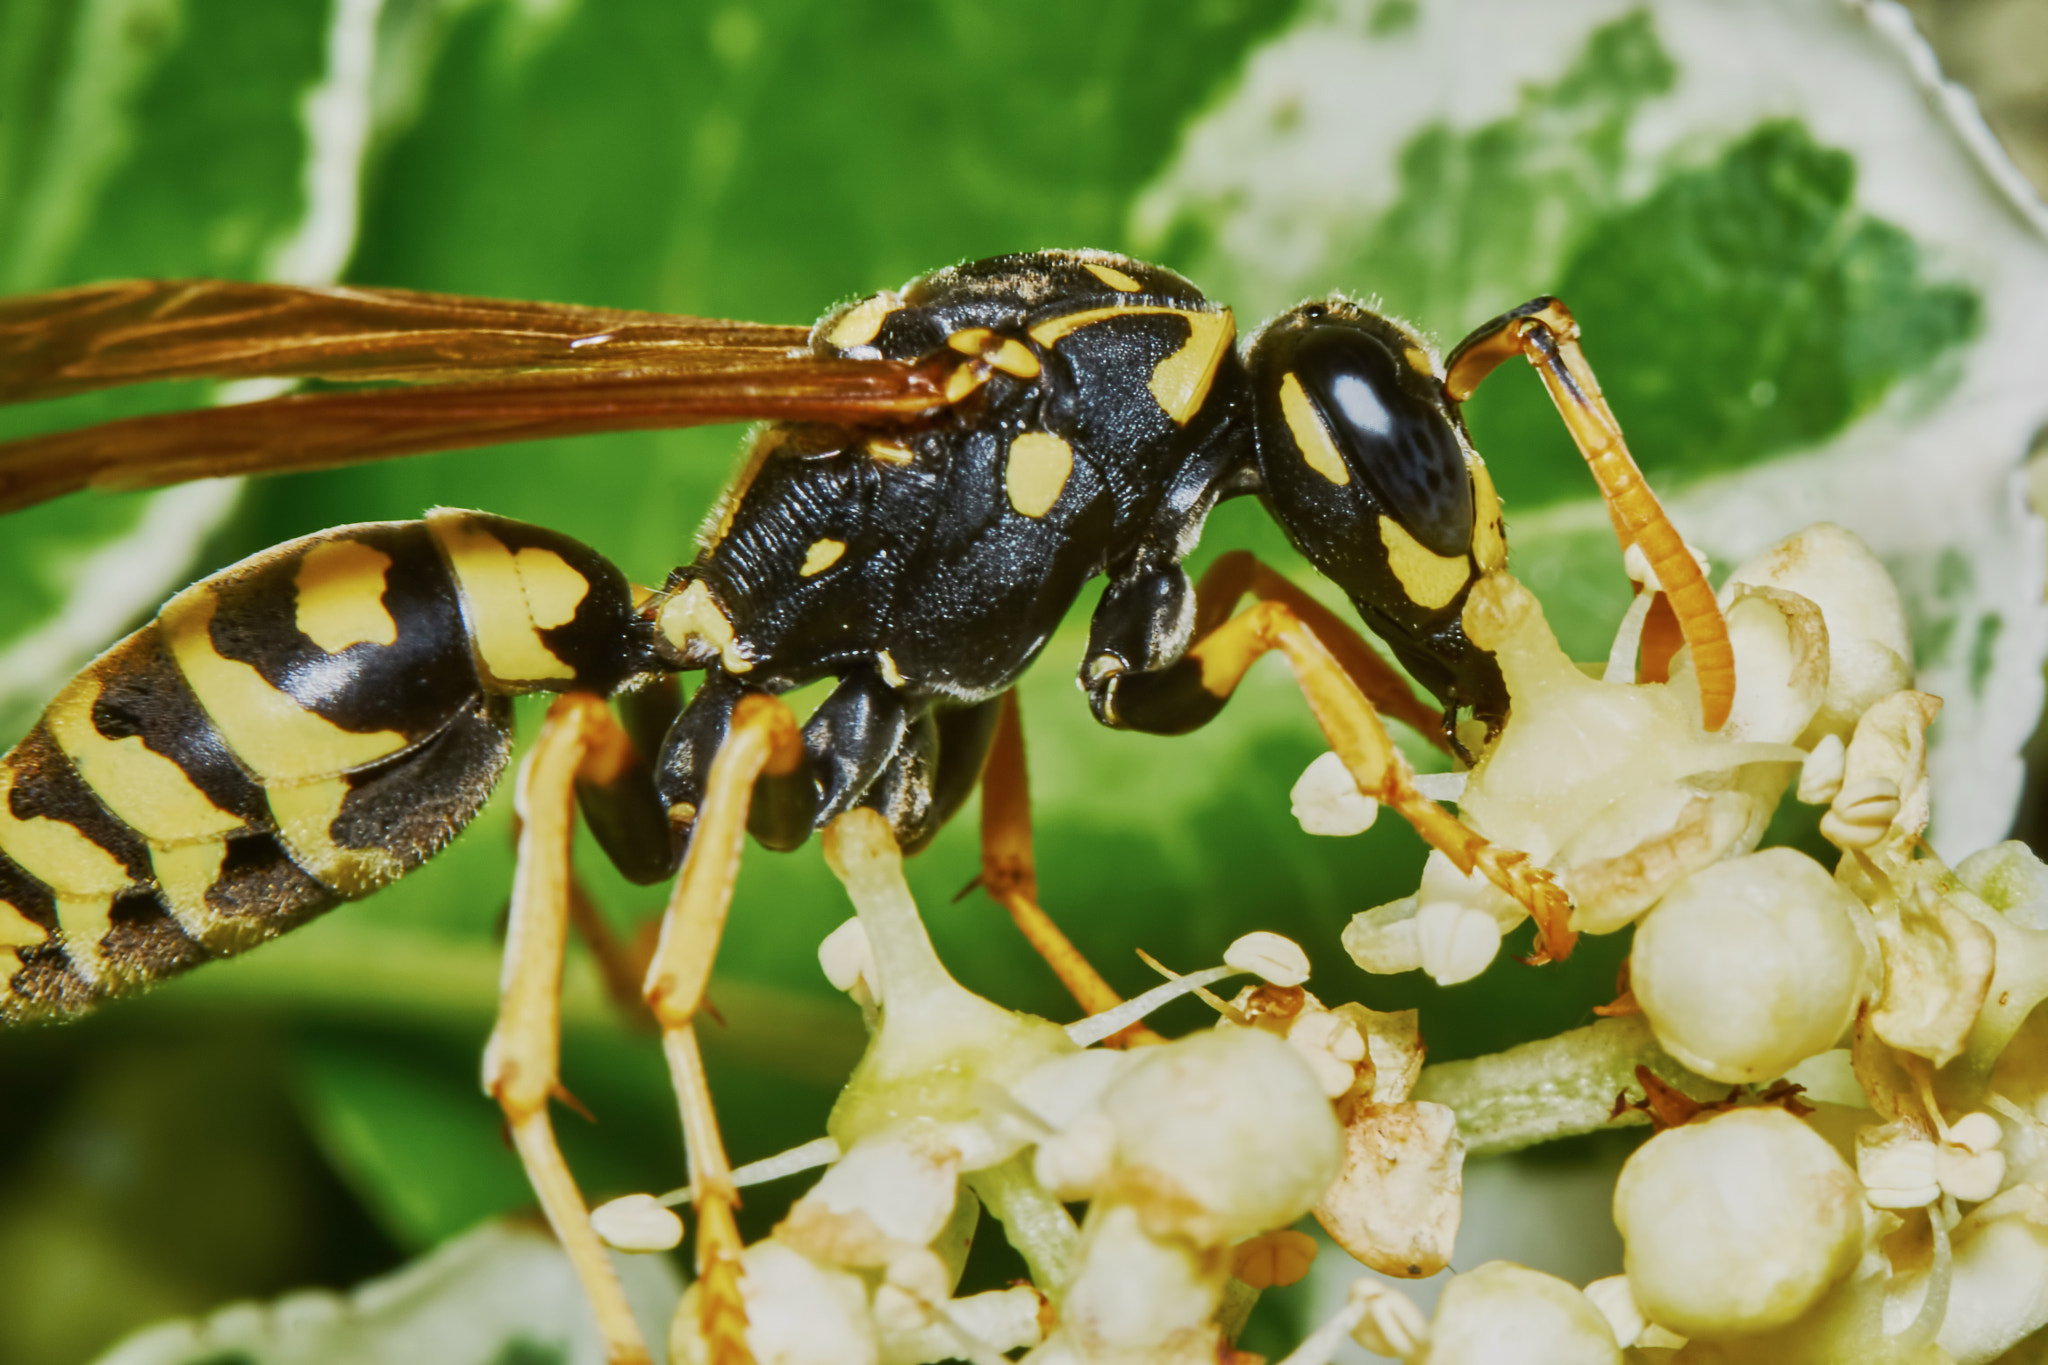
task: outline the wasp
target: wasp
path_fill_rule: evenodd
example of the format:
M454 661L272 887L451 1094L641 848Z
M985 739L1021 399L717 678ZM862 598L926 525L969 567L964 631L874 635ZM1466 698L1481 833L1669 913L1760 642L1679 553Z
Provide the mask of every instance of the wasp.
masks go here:
M959 264L835 309L810 329L364 288L303 288L200 280L118 282L0 302L0 399L16 401L167 378L311 377L363 386L127 420L0 444L0 511L79 490L327 466L469 445L734 420L764 421L689 562L649 589L568 536L472 510L336 528L281 545L194 584L81 672L0 765L0 1019L61 1016L265 939L391 882L436 853L473 816L508 766L512 695L558 693L519 778L522 823L501 1004L484 1074L547 1215L583 1277L614 1361L647 1357L551 1130L560 970L570 919L569 841L578 809L629 878L675 882L645 987L681 1104L696 1189L706 1340L744 1359L733 1192L693 1033L746 835L789 849L855 806L876 810L914 851L983 785L983 880L1091 1010L1115 999L1035 905L1020 733L1010 690L1092 578L1107 577L1077 679L1102 724L1171 735L1212 720L1257 658L1278 651L1362 792L1394 808L1463 870L1481 873L1532 910L1543 955L1570 950L1569 897L1521 853L1495 847L1419 793L1380 716L1403 720L1468 759L1508 722L1510 701L1496 660L1469 640L1460 615L1476 582L1507 570L1502 506L1459 410L1486 373L1517 354L1533 362L1595 474L1623 543L1641 546L1691 647L1708 728L1729 714L1734 660L1711 590L1635 466L1560 302L1543 297L1483 324L1441 361L1416 330L1337 295L1297 305L1238 345L1233 315L1172 271L1106 252L1050 250ZM1235 552L1194 583L1181 566L1219 500L1253 494L1431 699L1425 702L1357 633L1283 576ZM829 677L830 695L800 724L781 694ZM702 672L685 705L673 680Z

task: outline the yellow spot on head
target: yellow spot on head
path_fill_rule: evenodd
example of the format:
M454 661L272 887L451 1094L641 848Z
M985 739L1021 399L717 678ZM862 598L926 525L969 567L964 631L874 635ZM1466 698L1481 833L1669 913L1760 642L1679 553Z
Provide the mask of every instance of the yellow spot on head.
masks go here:
M1347 485L1350 480L1348 468L1337 450L1324 420L1306 394L1296 375L1290 372L1283 377L1280 390L1282 416L1304 461L1316 472L1336 486Z
M1507 557L1503 517L1499 498L1484 462L1475 454L1469 454L1467 464L1472 479L1475 508L1475 521L1472 551L1474 561L1481 573L1495 573L1506 569Z
M1073 468L1074 458L1071 446L1064 440L1050 433L1028 432L1017 436L1011 443L1006 467L1005 484L1009 502L1018 513L1031 518L1041 517L1056 503Z
M1421 375L1434 377L1435 369L1427 353L1421 347L1411 344L1404 348L1404 357L1412 370Z
M873 341L886 319L900 307L900 299L893 293L885 291L868 297L842 314L826 335L827 344L843 349L865 346Z
M687 651L693 641L702 640L718 650L722 664L729 673L745 673L754 665L739 648L732 624L711 596L708 586L701 580L692 580L683 591L665 602L657 617L657 627L678 651Z
M1449 604L1473 577L1472 563L1467 556L1441 556L1423 546L1395 520L1383 514L1378 518L1381 538L1396 578L1411 601L1433 611Z
M807 578L821 573L839 561L847 547L844 541L828 538L823 538L811 543L800 570L800 576Z
M44 713L50 733L103 805L152 843L175 843L227 833L243 828L241 818L219 809L172 759L149 748L138 734L111 740L100 733L90 717L103 688L100 666L93 668L70 683ZM124 656L117 655L101 664L119 666ZM146 648L155 648L154 634L143 641Z
M1097 263L1084 263L1085 268L1110 288L1123 292L1142 292L1142 285L1128 274L1110 266Z
M234 755L263 782L304 780L363 767L407 748L408 738L398 731L350 732L305 708L271 685L254 666L219 655L212 644L210 627L218 602L211 588L203 582L176 596L158 617L166 646L195 694L222 733Z
M345 537L322 541L304 552L295 580L297 628L325 653L334 654L359 643L395 644L398 624L382 602L391 557L373 547Z

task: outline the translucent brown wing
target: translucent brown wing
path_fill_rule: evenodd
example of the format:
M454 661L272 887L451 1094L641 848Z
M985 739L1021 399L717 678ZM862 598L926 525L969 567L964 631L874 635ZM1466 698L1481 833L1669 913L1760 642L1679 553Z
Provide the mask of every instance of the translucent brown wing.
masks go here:
M944 406L944 380L959 356L914 363L826 358L803 349L808 330L666 315L368 289L319 289L206 281L137 281L0 301L0 401L55 397L103 386L167 379L287 377L409 381L418 386L321 393L151 416L0 443L0 513L82 489L149 487L216 475L306 470L430 451L560 436L758 419L903 424Z
M0 301L0 403L53 398L94 388L160 380L293 377L420 382L475 380L539 371L591 374L710 369L777 359L805 346L809 329L650 313L355 287L316 288L200 279L120 281Z

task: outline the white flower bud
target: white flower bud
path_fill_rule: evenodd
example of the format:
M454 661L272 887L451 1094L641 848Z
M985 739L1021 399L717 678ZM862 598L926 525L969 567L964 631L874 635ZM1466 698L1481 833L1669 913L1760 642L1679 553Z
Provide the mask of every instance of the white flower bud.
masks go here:
M1796 792L1797 799L1805 804L1818 805L1831 804L1842 786L1846 759L1846 745L1840 736L1830 733L1822 737L1815 745L1802 765Z
M1328 1010L1306 1010L1295 1018L1287 1033L1288 1041L1298 1046L1324 1050L1341 1062L1355 1063L1363 1059L1366 1052L1365 1042L1356 1026L1343 1016Z
M2003 1138L2003 1131L1994 1115L1984 1111L1977 1111L1966 1115L1948 1127L1947 1141L1973 1154L1981 1155L1999 1147Z
M1375 1281L1359 1279L1348 1293L1351 1301L1364 1309L1364 1315L1351 1334L1354 1341L1371 1353L1409 1361L1421 1355L1429 1344L1429 1323L1419 1306L1406 1294L1392 1287Z
M1942 1190L1962 1202L1982 1202L1997 1194L2004 1178L2006 1167L2004 1154L1993 1149L1976 1155L1962 1148L1943 1145L1937 1151L1934 1167Z
M1323 1009L1307 1009L1296 1017L1286 1033L1287 1041L1309 1062L1326 1094L1333 1099L1341 1097L1353 1087L1357 1078L1355 1063L1365 1056L1365 1042L1356 1027L1339 1015Z
M1593 1281L1584 1287L1583 1292L1607 1321L1619 1345L1625 1348L1635 1344L1648 1324L1631 1292L1626 1275L1616 1275Z
M1092 1197L1111 1171L1116 1155L1116 1129L1107 1117L1099 1113L1087 1113L1038 1145L1033 1160L1034 1175L1039 1184L1058 1198L1074 1200Z
M832 986L841 992L852 992L860 981L866 979L871 994L877 994L877 973L869 941L858 918L849 918L823 940L818 950L821 968Z
M1296 1050L1262 1030L1230 1027L1200 1033L1150 1050L1103 1094L1102 1110L1114 1125L1119 1166L1131 1174L1133 1188L1176 1192L1170 1205L1146 1211L1157 1218L1190 1220L1187 1235L1224 1244L1292 1223L1310 1208L1338 1174L1343 1140L1327 1097Z
M590 1215L591 1225L601 1239L617 1250L635 1253L661 1252L673 1249L682 1239L684 1230L680 1217L649 1194L637 1193L614 1199L593 1210Z
M1859 537L1837 525L1818 522L1734 569L1720 592L1724 608L1732 601L1735 585L1745 583L1781 588L1807 597L1820 608L1828 633L1829 671L1825 702L1807 734L1815 738L1824 732L1848 736L1861 713L1880 698L1912 684L1911 640L1899 592L1881 563Z
M1776 848L1709 866L1685 879L1652 910L1638 929L1631 965L1631 986L1660 1043L1684 1064L1714 1079L1733 1083L1773 1080L1807 1057L1832 1048L1853 1019L1866 983L1865 950L1854 920L1865 909L1812 859L1791 849Z
M1419 906L1414 920L1422 967L1439 985L1454 985L1480 975L1497 955L1502 936L1498 921L1485 911L1458 902L1438 901Z
M1768 1330L1795 1320L1856 1264L1861 1248L1863 1193L1851 1171L1826 1141L1782 1109L1755 1107L1734 1110L1658 1134L1629 1158L1616 1185L1613 1214L1625 1241L1625 1267L1636 1302L1651 1319L1692 1337L1715 1338Z
M1620 1365L1623 1358L1607 1321L1582 1292L1561 1279L1505 1261L1493 1261L1451 1279L1441 1294L1430 1332L1429 1365Z
M928 1326L950 1298L953 1280L943 1261L928 1248L916 1248L895 1257L886 1267L883 1282L877 1289L873 1305L876 1325L886 1332L913 1332Z
M1312 835L1342 837L1359 834L1370 828L1376 819L1379 803L1359 791L1354 777L1335 752L1325 752L1307 767L1290 792L1292 812L1304 831Z
M1847 782L1837 793L1819 825L1822 835L1841 848L1870 848L1885 836L1902 808L1898 783L1882 776Z
M1281 935L1265 931L1257 931L1240 937L1230 944L1224 955L1225 965L1253 973L1272 984L1286 987L1297 986L1309 979L1310 965L1305 953L1295 942Z
M1937 1145L1912 1124L1897 1123L1862 1128L1856 1136L1856 1161L1858 1177L1865 1188L1865 1198L1873 1207L1890 1209L1921 1208L1939 1198L1941 1191L1936 1172Z

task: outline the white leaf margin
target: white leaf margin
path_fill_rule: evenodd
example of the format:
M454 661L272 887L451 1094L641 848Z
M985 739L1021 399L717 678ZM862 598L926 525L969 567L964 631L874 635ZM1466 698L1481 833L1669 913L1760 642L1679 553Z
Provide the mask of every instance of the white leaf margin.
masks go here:
M1923 664L1919 684L1947 700L1931 746L1936 848L1952 860L2005 837L2025 779L2021 752L2041 713L2048 642L2048 536L2025 496L2024 462L2048 419L2048 212L1995 142L1966 94L1947 82L1903 9L1886 0L1430 0L1399 34L1370 37L1368 0L1325 0L1250 57L1238 86L1187 131L1179 154L1133 210L1134 237L1154 241L1178 211L1197 204L1250 305L1274 309L1306 290L1327 288L1332 243L1377 217L1396 198L1398 152L1419 128L1440 120L1463 132L1513 113L1523 84L1556 79L1596 27L1645 9L1680 69L1676 89L1639 109L1629 127L1625 198L1647 191L1671 166L1700 163L1763 120L1791 118L1857 162L1857 206L1902 228L1920 248L1929 277L1967 282L1983 300L1982 330L1961 352L1954 384L1930 402L1926 384L1904 383L1877 409L1819 447L1693 485L1667 503L1680 529L1725 569L1808 523L1832 519L1860 533L1900 577L1911 611L1952 616L1944 656ZM1567 505L1515 520L1518 548L1579 529L1599 509ZM1980 632L1994 631L1980 687L1973 687L1971 655ZM1962 556L1967 585L1942 584L1942 563ZM1274 111L1285 107L1292 128L1276 139Z
M546 1229L507 1220L482 1225L390 1274L343 1294L325 1290L302 1290L268 1302L231 1304L201 1319L172 1321L147 1328L111 1348L95 1365L197 1365L244 1357L255 1365L362 1365L366 1362L430 1362L434 1365L492 1365L511 1357L520 1345L559 1352L561 1365L603 1365L606 1357L587 1300L571 1265ZM661 1256L613 1257L635 1317L650 1340L663 1340L683 1284L672 1262Z

